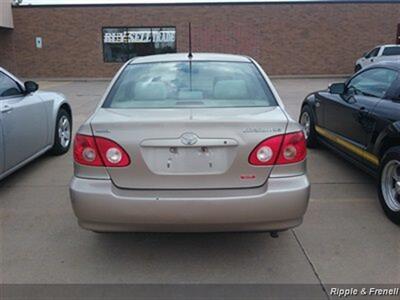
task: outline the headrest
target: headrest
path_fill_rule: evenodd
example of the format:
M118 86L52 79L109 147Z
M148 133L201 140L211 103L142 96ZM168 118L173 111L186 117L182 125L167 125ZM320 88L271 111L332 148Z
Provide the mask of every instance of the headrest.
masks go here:
M246 84L244 80L219 80L221 81L217 81L214 87L214 99L248 99L249 95Z
M135 100L139 101L148 100L165 100L167 97L167 90L166 85L162 82L138 82L135 87Z

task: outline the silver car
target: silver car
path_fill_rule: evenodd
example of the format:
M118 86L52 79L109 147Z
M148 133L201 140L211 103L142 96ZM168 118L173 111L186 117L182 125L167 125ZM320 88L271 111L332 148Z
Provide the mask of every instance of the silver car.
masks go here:
M185 232L224 231L279 231L300 225L308 204L310 186L306 173L306 150L305 139L301 126L288 116L278 95L267 76L255 61L245 56L194 53L192 57L185 54L169 54L136 58L126 63L112 81L96 111L79 129L74 142L75 173L70 185L72 205L81 227L98 232L121 231Z
M14 76L0 67L0 180L18 169L30 161L47 152L57 155L65 154L70 147L71 141L72 116L71 109L64 96L57 93L50 92L38 91L38 85L32 81L28 81L23 83Z

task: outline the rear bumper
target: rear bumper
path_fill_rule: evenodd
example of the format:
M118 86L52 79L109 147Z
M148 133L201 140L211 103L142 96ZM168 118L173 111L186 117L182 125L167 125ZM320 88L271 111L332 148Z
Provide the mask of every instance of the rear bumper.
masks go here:
M85 179L74 177L70 185L70 194L73 208L81 228L97 231L139 231L162 232L199 232L222 231L260 231L283 230L300 225L307 208L309 197L310 185L306 175L292 177L276 178L270 178L267 184L259 188L247 189L217 190L161 190L125 190L115 187L110 180L101 180Z

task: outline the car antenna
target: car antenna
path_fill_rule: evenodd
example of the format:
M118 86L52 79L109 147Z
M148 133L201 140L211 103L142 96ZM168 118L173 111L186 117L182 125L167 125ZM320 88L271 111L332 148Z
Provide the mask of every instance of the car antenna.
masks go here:
M191 23L190 21L188 25L189 33L189 52L188 57L189 59L193 58L192 47L192 43L191 28Z
M192 46L191 29L191 23L190 21L188 25L189 33L189 52L188 56L189 60L189 77L190 87L190 91L192 91L192 60L193 56L192 51Z

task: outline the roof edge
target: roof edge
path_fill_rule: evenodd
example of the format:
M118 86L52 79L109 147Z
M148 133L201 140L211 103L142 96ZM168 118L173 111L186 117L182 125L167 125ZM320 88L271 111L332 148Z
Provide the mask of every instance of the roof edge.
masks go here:
M28 3L14 4L13 8L39 7L69 7L80 6L78 7L87 6L174 6L191 5L195 6L204 5L265 5L288 4L399 4L400 0L276 0L242 1L223 0L215 1L207 0L191 1L186 1L173 2L165 1L154 1L150 2L146 1L131 2L127 1L122 1L114 3L66 3L60 2L51 4L45 3L40 3L34 4Z

